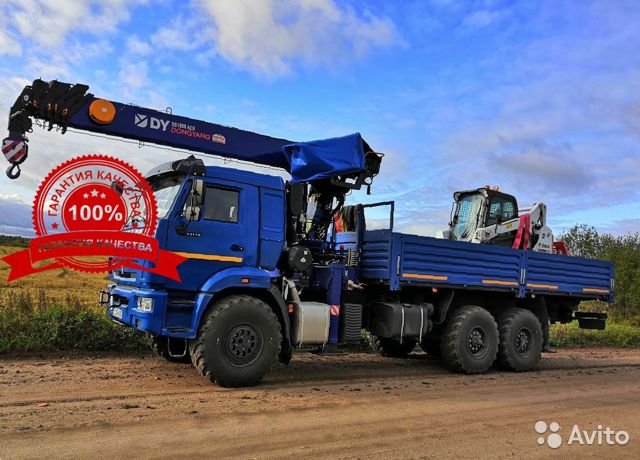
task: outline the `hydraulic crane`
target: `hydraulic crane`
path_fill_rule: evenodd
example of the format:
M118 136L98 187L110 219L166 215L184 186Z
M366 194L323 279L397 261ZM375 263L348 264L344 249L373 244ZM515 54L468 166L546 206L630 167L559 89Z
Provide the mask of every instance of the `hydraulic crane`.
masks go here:
M25 87L10 110L8 129L10 134L3 142L3 153L11 165L7 171L8 178L15 179L20 176L20 166L28 157L28 139L26 134L32 131L33 119L43 120L50 130L57 128L64 134L68 127L86 131L135 140L255 163L284 169L291 173L293 182L317 182L327 179L333 186L351 189L370 184L371 179L379 172L381 156L373 153L369 145L357 135L355 150L342 158L330 157L318 157L317 152L303 151L293 141L273 137L231 127L172 114L134 105L115 102L99 98L88 92L89 86L82 84L70 84L54 80L49 82L38 79Z
M359 134L328 140L332 148L326 149L326 141L299 144L292 141L142 107L98 98L88 92L90 86L37 79L24 88L12 107L9 116L9 136L3 140L2 151L11 166L6 170L9 179L17 179L21 172L21 166L28 157L28 134L32 131L33 119L42 120L49 130L56 128L63 134L69 128L167 146L284 169L291 174L291 182L296 193L305 195L302 199L313 198L316 208L310 235L324 238L334 211L343 204L347 191L365 186L370 187L372 179L379 171L382 155L374 152ZM341 146L335 150L336 141Z

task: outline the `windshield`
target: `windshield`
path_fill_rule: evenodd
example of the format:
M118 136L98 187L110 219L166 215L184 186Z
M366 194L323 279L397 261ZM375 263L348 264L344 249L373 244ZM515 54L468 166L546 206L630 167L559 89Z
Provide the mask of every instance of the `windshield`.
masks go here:
M155 196L157 202L158 218L161 219L167 215L178 193L185 176L180 174L163 174L158 176L154 176L148 179Z
M468 240L472 239L476 229L478 217L484 198L481 194L465 195L459 202L457 217L455 224L452 229L452 232L455 240Z

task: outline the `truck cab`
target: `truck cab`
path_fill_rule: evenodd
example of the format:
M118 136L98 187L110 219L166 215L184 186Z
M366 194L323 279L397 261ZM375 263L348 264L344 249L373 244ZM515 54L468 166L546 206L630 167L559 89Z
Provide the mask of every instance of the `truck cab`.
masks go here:
M107 314L117 321L131 326L152 336L169 338L165 353L178 357L186 353L185 340L194 338L203 313L213 296L226 290L241 287L269 292L272 283L278 276L277 266L285 245L285 184L281 178L252 172L212 166L205 167L199 160L183 160L164 164L149 172L147 179L155 195L158 208L158 224L155 236L160 244L160 248L178 254L187 259L177 267L181 280L177 281L147 271L122 268L110 273L111 284L103 298L108 300Z

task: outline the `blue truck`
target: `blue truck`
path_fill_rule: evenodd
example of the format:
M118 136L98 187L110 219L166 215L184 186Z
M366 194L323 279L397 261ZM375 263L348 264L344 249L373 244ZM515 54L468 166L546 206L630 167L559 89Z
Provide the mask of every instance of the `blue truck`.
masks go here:
M194 156L160 165L145 176L157 198L159 219L155 236L161 248L187 258L179 267L180 282L147 271L122 268L110 273L110 282L99 298L112 320L145 333L154 352L170 361L190 361L201 375L222 386L234 387L257 384L276 362L289 363L296 349L322 348L329 351L343 345L359 344L366 330L376 351L387 357L404 358L418 346L428 353L441 358L444 365L455 372L482 373L494 367L520 372L535 368L549 344L549 323L578 321L582 328L604 329L606 315L576 312L583 300L613 301L614 267L608 262L488 244L480 244L399 233L393 229L395 202L346 206L347 192L370 186L380 169L383 155L375 152L358 134L311 142L293 142L135 106L100 99L87 92L87 86L37 80L25 88L11 110L8 140L24 143L24 156L10 158L9 177L18 177L26 155L26 135L34 117L66 131L67 127L247 161L286 170L292 178L208 165ZM366 215L369 208L382 206L389 208L389 228L367 229Z

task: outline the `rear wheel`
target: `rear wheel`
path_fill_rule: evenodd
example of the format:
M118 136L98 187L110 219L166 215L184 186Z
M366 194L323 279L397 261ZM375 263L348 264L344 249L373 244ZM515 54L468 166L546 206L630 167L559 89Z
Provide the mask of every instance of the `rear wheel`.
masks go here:
M377 336L372 336L371 341L372 348L381 355L387 357L405 358L411 353L416 346L417 340L405 339L401 342L396 339L379 337Z
M505 369L520 372L535 368L540 360L544 342L542 326L534 313L528 310L520 308L512 308L503 313L499 319L499 326L500 344L498 354L498 364Z
M443 329L441 340L441 347L442 357L447 367L456 372L463 372L469 374L485 373L492 365L496 358L498 347L498 327L492 315L484 308L477 306L463 306L452 313Z
M192 361L197 370L210 381L225 387L238 387L252 385L258 383L275 362L280 350L281 342L280 324L273 310L264 302L254 297L243 295L233 295L220 300L208 310L201 322L197 337L190 344Z

